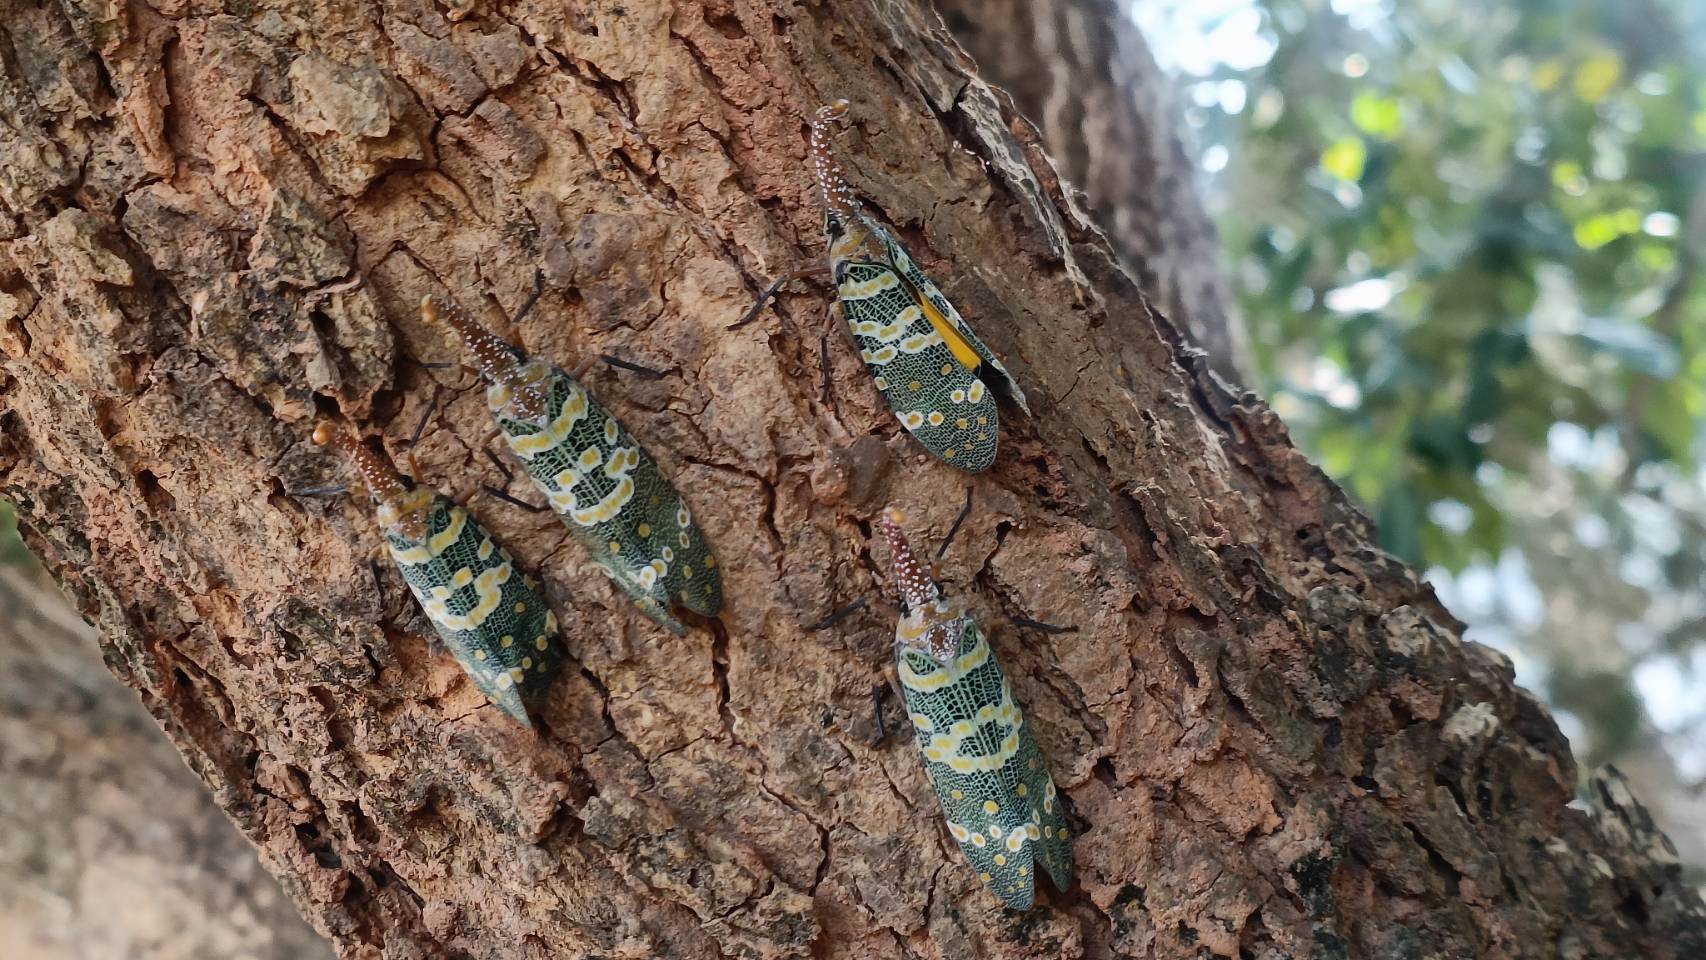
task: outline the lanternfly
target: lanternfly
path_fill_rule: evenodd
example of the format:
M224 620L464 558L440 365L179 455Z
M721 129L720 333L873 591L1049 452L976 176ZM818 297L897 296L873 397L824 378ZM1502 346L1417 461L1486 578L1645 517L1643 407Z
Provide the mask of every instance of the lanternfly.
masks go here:
M392 464L353 436L321 422L313 433L316 443L337 445L361 474L375 504L377 520L390 555L442 640L486 698L513 718L530 727L529 711L541 705L562 660L557 620L538 593L536 584L514 566L513 558L464 508L398 472Z
M893 575L905 608L895 633L898 673L907 709L928 772L947 819L947 827L985 883L1011 908L1027 909L1033 905L1035 873L1040 865L1062 891L1071 884L1072 864L1069 835L1060 797L993 650L960 602L945 599L914 554L899 525L905 518L892 507L880 521L892 558Z
M915 263L893 233L869 215L847 182L830 138L830 128L845 116L849 104L843 99L819 110L811 127L811 154L826 213L825 228L831 272L845 318L864 362L902 425L938 458L969 472L980 472L993 464L998 444L998 396L1006 396L1028 415L1024 394L1007 370L964 321L956 309ZM790 279L818 271L805 271L778 279L740 323L750 320L774 292Z
M545 361L527 358L517 347L495 336L459 310L449 309L443 317L460 336L487 383L487 403L509 447L575 539L649 617L679 635L686 629L669 611L674 601L708 617L721 608L722 593L717 563L681 495L630 432L572 376ZM431 324L439 319L438 305L429 296L422 301L423 317Z

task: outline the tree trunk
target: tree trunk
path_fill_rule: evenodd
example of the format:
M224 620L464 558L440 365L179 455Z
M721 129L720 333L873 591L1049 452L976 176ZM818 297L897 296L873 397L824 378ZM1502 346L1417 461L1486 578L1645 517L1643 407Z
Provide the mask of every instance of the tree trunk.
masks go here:
M972 56L982 77L1009 93L1020 114L1034 122L1053 162L1065 181L1086 191L1084 203L1145 295L1207 352L1215 370L1235 383L1247 382L1250 362L1245 329L1223 275L1219 238L1197 195L1194 166L1177 133L1175 93L1122 4L1113 0L937 0L936 5L956 38Z
M1372 546L1369 523L1302 457L1256 397L1229 395L1138 292L1019 116L977 76L931 11L902 3L514 4L248 4L228 13L166 1L14 8L2 18L0 338L0 489L17 502L32 545L100 629L108 666L134 689L311 920L347 957L1700 956L1706 919L1668 849L1615 778L1576 811L1568 746L1499 654L1459 640L1457 624L1410 571ZM426 414L417 460L427 483L465 491L504 480L478 449L489 425L475 378L455 368L451 335L416 318L423 293L451 294L496 324L527 301L538 269L546 292L517 332L533 353L564 362L604 354L672 373L657 380L603 367L590 383L672 472L717 551L729 600L718 623L677 639L644 620L593 568L556 521L477 494L470 507L545 584L573 656L531 735L491 709L441 651L393 571L368 572L376 531L364 497L310 498L290 492L340 481L342 464L306 440L313 416L338 411L401 448ZM880 746L869 693L890 658L893 620L871 607L820 633L805 627L855 598L893 592L874 562L868 522L890 500L910 508L916 540L944 537L970 483L977 498L941 576L989 624L1001 613L1078 627L1075 633L997 632L993 640L1075 816L1078 884L1024 915L1005 914L952 845L893 697ZM823 256L802 116L837 95L853 100L842 147L856 186L896 226L1022 383L1037 415L1009 418L996 468L972 480L927 457L897 426L840 332L828 340L838 401L821 402L815 372L826 291L802 285L754 324L728 332L765 280Z

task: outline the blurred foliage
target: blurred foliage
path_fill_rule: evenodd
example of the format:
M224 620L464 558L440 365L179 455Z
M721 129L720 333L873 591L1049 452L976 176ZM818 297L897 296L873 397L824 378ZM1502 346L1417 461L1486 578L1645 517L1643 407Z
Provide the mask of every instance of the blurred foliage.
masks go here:
M1655 738L1676 754L1690 780L1706 773L1706 692L1706 493L1706 282L1699 278L1706 219L1706 5L1693 0L1416 0L1221 0L1200 24L1211 42L1235 51L1181 78L1257 360L1256 379L1308 451L1370 509L1387 549L1425 569L1478 636L1515 656L1520 679L1548 695L1586 760L1597 763ZM1253 23L1241 46L1226 25L1239 16Z
M12 503L0 498L0 564L20 564L32 559L18 535L16 513Z

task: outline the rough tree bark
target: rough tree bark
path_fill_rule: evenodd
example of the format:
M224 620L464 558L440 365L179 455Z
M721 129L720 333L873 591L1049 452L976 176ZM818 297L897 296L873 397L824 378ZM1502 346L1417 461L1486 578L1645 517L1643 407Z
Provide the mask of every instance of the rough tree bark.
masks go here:
M1010 95L1019 113L1034 122L1062 179L1085 192L1084 204L1146 296L1208 353L1215 370L1235 383L1247 382L1250 361L1245 328L1223 276L1219 239L1196 191L1195 168L1178 134L1175 92L1122 4L1113 0L939 0L934 4L983 77Z
M1258 399L1227 394L1123 271L1022 120L978 78L932 12L906 3L349 3L16 5L0 21L0 203L1 490L18 502L33 546L100 628L108 666L132 686L315 925L348 957L1692 956L1706 949L1706 919L1664 844L1615 778L1575 810L1568 746L1499 655L1471 643L1411 572L1373 547L1368 522L1298 453ZM994 637L1076 817L1079 884L1023 916L1005 915L960 861L905 739L875 745L870 690L889 656L892 623L873 610L820 634L802 626L885 585L866 523L887 500L909 505L920 540L943 535L968 484L904 437L839 335L830 342L839 403L818 400L816 359L823 290L791 292L762 322L727 333L763 279L819 257L819 213L806 172L803 112L838 94L854 101L844 148L855 182L903 233L1025 385L1038 416L1013 422L942 575L978 611L1077 625L1078 633ZM501 480L477 449L487 423L473 378L420 364L454 359L451 338L414 318L422 293L451 293L497 323L526 300L538 268L548 291L519 332L534 351L562 360L602 353L674 372L654 381L607 368L592 383L673 471L714 540L731 600L717 625L674 639L641 618L593 572L555 522L477 495L471 505L546 582L574 657L531 737L484 706L452 661L430 648L397 576L366 573L375 530L360 498L310 499L287 492L340 480L340 464L305 440L312 416L335 410L400 444L436 397L418 455L426 480L460 488Z

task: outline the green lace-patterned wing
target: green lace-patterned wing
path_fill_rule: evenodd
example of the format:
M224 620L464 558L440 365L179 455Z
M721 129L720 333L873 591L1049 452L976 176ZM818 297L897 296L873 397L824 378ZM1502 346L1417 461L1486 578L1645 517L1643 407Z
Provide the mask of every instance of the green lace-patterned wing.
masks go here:
M889 259L919 295L929 299L954 330L963 338L990 369L980 372L987 383L998 393L1010 397L1025 414L1030 414L1027 400L1014 378L996 356L964 321L952 304L914 262L905 248L886 228L876 224L870 224L888 252Z
M849 261L838 264L836 282L844 316L867 367L902 425L934 454L953 466L976 474L991 466L996 455L999 417L993 393L975 371L967 366L931 322L916 287L889 265L872 261ZM941 309L932 301L930 310Z
M551 367L546 412L542 425L496 416L508 444L570 532L647 615L677 635L686 630L669 611L674 601L709 617L721 609L722 593L715 557L679 493L629 431L583 387L558 368Z
M513 559L467 511L436 493L427 514L427 538L413 542L391 528L385 534L390 554L435 629L478 688L495 705L524 725L530 726L529 709L538 709L555 677L562 658L556 619L536 590L534 582L514 567Z
M1033 906L1035 871L1045 869L1059 890L1071 885L1072 863L1069 832L1052 778L992 649L970 617L960 617L958 649L945 665L901 643L897 657L903 694L928 773L945 812L948 829L984 881L1011 908L1023 910Z
M849 102L839 99L817 111L811 126L810 154L825 207L825 231L839 300L865 363L901 423L931 452L952 465L973 473L987 469L994 461L998 440L997 394L1007 394L1028 414L1024 394L989 349L971 331L941 292L919 269L892 233L868 216L845 176L831 140L830 128L847 116Z

